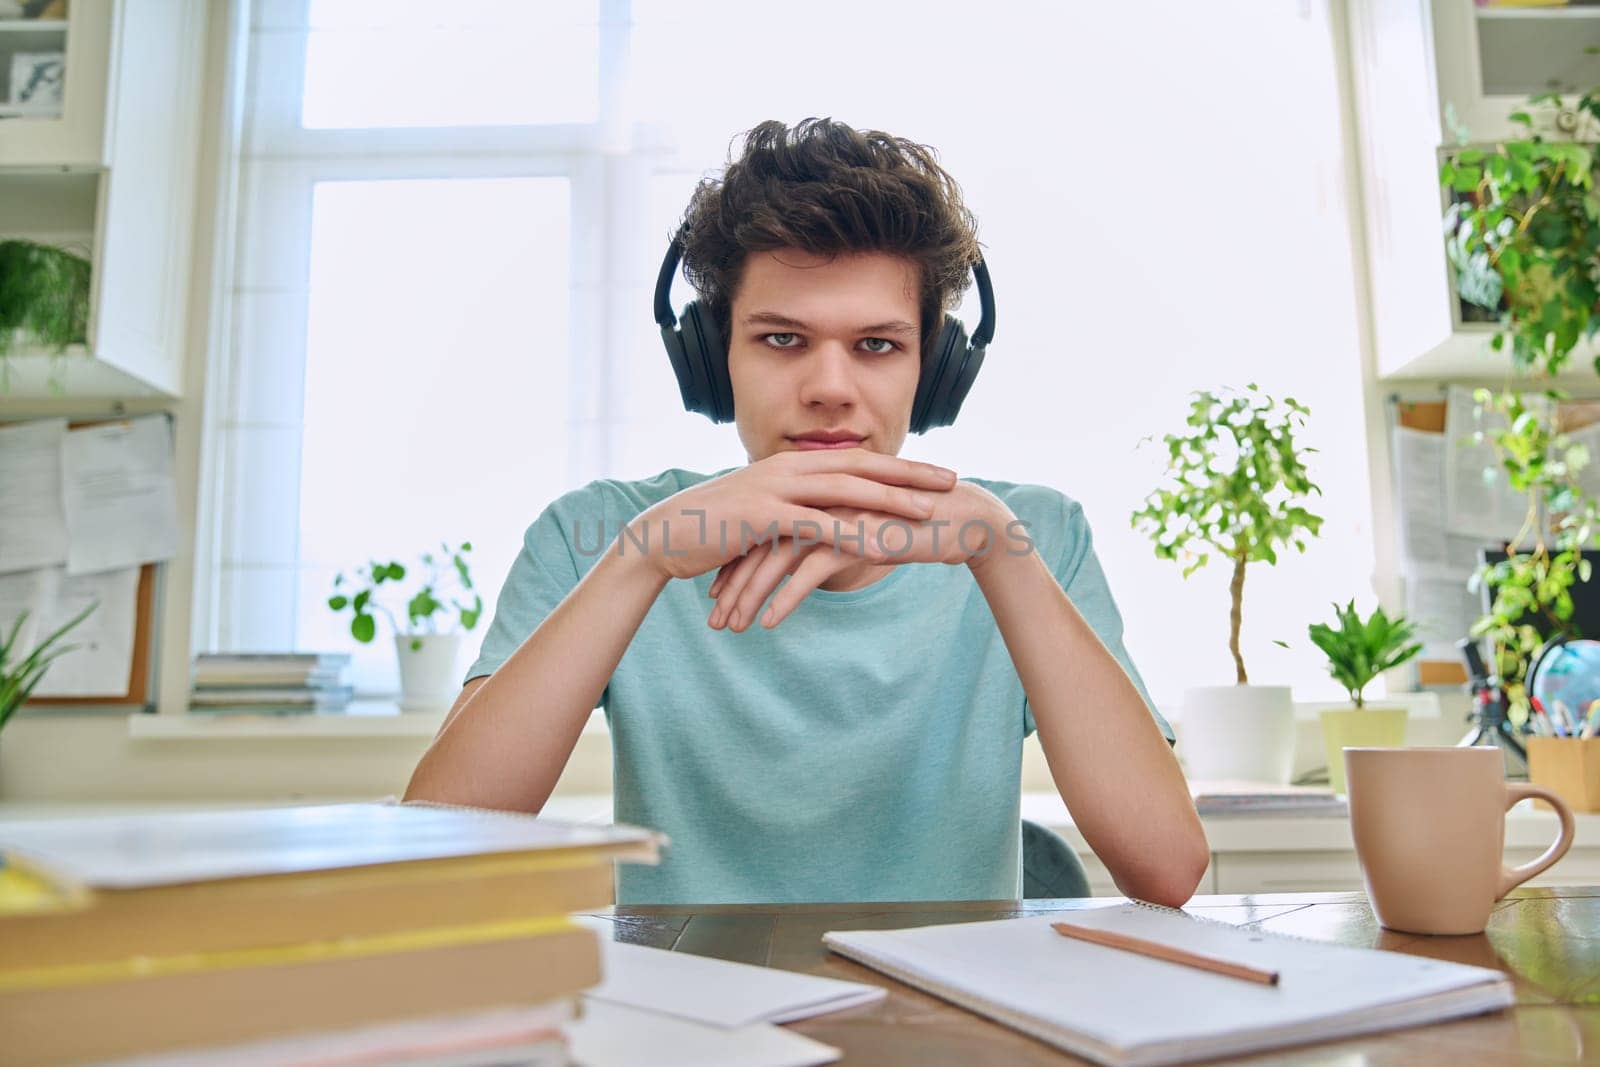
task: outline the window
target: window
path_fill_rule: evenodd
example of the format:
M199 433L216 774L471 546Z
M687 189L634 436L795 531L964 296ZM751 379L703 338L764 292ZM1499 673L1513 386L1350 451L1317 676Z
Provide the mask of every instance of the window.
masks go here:
M442 539L473 539L484 597L492 603L527 523L559 492L595 477L644 477L670 465L713 470L742 460L734 431L683 412L648 309L657 265L691 188L724 161L732 138L762 119L827 115L934 144L976 213L997 291L998 336L958 425L909 442L907 452L977 476L1051 484L1082 502L1127 623L1128 642L1159 703L1174 703L1186 684L1229 681L1226 572L1215 566L1184 583L1126 520L1159 477L1160 452L1137 444L1180 426L1189 390L1249 382L1309 402L1325 532L1307 555L1248 572L1244 650L1255 680L1295 682L1305 698L1323 672L1304 631L1330 604L1370 590L1372 551L1356 308L1348 230L1336 61L1326 2L1136 6L813 3L806 11L717 0L438 4L314 1L266 5L253 32L250 117L223 509L225 554L212 636L218 647L322 646L341 639L324 600L330 573L375 553L409 553ZM394 688L390 653L366 649L357 680L369 692Z

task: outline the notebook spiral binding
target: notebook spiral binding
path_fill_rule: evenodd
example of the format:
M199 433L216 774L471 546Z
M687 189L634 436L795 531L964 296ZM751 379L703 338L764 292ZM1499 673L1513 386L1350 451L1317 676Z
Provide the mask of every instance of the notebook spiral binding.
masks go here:
M1129 897L1129 902L1136 907L1167 914L1180 915L1194 922L1215 925L1236 931L1247 930L1245 926L1194 914L1179 908L1173 908ZM1332 943L1298 935L1266 930L1252 926L1248 931L1262 937L1317 945L1325 947L1338 947Z

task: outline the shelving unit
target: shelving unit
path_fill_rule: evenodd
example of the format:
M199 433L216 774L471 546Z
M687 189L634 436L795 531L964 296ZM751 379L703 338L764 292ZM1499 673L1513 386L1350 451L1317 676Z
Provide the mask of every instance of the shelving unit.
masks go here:
M1560 137L1565 129L1600 137L1600 129L1569 106L1526 109L1526 97L1547 87L1529 80L1553 76L1573 86L1600 87L1600 56L1583 52L1590 45L1600 47L1600 4L1551 8L1482 8L1463 0L1354 0L1349 4L1349 66L1361 185L1366 258L1379 379L1389 382L1428 380L1499 380L1510 371L1510 356L1487 348L1495 327L1464 316L1444 247L1442 223L1446 202L1438 180L1441 150L1458 145L1457 125L1478 145L1527 136L1530 130L1507 119L1514 110L1527 109L1537 131ZM1580 345L1562 378L1593 381L1594 349Z
M87 343L63 354L25 347L7 356L8 385L0 399L50 397L129 399L178 396L182 384L195 165L199 124L206 6L202 0L169 0L147 5L121 0L71 0L65 20L0 20L0 236L72 248L90 260L92 288ZM14 104L9 89L10 57L30 51L60 52L65 58L64 96L57 112L41 112Z

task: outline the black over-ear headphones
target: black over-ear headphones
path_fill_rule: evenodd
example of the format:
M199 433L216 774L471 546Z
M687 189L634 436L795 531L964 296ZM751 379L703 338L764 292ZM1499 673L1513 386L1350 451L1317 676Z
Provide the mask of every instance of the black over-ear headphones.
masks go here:
M721 423L734 419L734 405L727 363L727 349L711 312L698 299L686 305L679 320L674 318L670 303L670 288L682 255L682 233L670 243L659 274L654 295L654 316L676 376L685 408ZM971 267L980 294L981 320L970 341L962 323L947 313L935 342L923 346L919 379L910 420L910 431L918 434L953 423L977 375L994 332L995 318L994 296L986 265L981 257Z

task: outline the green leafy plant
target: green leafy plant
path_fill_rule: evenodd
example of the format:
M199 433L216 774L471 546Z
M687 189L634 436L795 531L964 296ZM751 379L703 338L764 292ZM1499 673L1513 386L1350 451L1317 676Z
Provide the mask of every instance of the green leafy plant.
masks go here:
M1352 601L1344 607L1334 604L1335 624L1315 623L1308 627L1309 638L1327 657L1330 676L1347 690L1354 706L1358 709L1364 707L1364 689L1378 675L1410 660L1422 651L1422 643L1415 641L1416 625L1402 615L1390 618L1380 606L1363 622Z
M84 620L98 606L98 602L91 604L49 635L24 656L18 644L28 613L27 609L20 612L10 631L0 642L0 729L29 697L55 659L79 647L75 645L56 645L65 634Z
M471 542L463 542L457 549L443 542L440 551L423 553L420 560L427 569L426 578L418 590L407 598L405 609L406 625L402 627L393 612L377 598L377 591L387 582L403 582L408 572L401 563L372 561L356 569L349 580L343 572L336 575L328 605L335 612L352 611L350 631L355 640L370 643L376 635L375 609L384 615L397 635L410 637L413 650L422 648L420 637L425 634L452 632L451 615L465 631L474 629L482 615L483 601L474 589L466 556L472 549ZM452 595L446 601L447 585L455 586L458 595L472 594L470 606Z
M90 261L69 250L22 240L0 240L0 388L9 388L9 357L17 332L58 353L69 345L86 342L90 299Z
M1526 109L1512 113L1510 119L1531 131L1526 138L1485 146L1464 145L1447 153L1440 167L1440 183L1456 195L1445 216L1446 248L1462 299L1498 314L1498 329L1489 342L1494 351L1510 350L1514 371L1540 377L1559 374L1579 343L1600 331L1600 201L1592 185L1599 144L1533 134L1529 111L1544 104L1566 108L1560 94L1548 93L1529 98ZM1584 93L1575 108L1584 121L1600 120L1600 88Z
M1600 326L1600 206L1592 181L1600 145L1586 139L1600 121L1600 89L1591 89L1572 105L1556 92L1536 95L1510 116L1529 136L1490 146L1469 146L1466 131L1455 131L1460 147L1446 153L1438 178L1455 199L1445 212L1446 247L1461 298L1494 314L1497 325L1489 347L1510 354L1510 379L1499 393L1478 390L1476 404L1503 417L1503 423L1488 434L1510 487L1527 498L1527 514L1521 528L1505 547L1507 559L1477 569L1471 586L1490 589L1491 606L1470 631L1489 642L1495 666L1511 697L1514 717L1526 712L1520 682L1541 639L1540 629L1574 636L1572 587L1590 576L1581 550L1596 543L1596 506L1580 489L1576 476L1591 458L1562 431L1559 404L1566 394L1549 386L1549 378L1563 371L1580 344L1593 339ZM1549 137L1535 132L1531 111L1545 104L1576 115L1572 136Z
M1183 563L1185 579L1218 555L1231 565L1229 646L1239 684L1249 683L1239 644L1246 566L1253 562L1277 563L1279 551L1291 545L1303 553L1308 539L1318 533L1323 520L1302 505L1321 490L1309 478L1301 455L1316 450L1297 446L1294 435L1302 430L1310 410L1289 397L1280 404L1252 383L1243 391L1195 392L1184 432L1163 438L1168 451L1167 484L1150 494L1130 521L1152 539L1157 557Z
M1480 408L1503 416L1488 434L1511 489L1526 497L1527 510L1522 526L1505 548L1506 559L1479 568L1469 584L1475 590L1487 585L1491 593L1490 609L1474 623L1471 635L1489 640L1496 668L1519 712L1523 702L1521 683L1531 658L1543 640L1537 620L1547 632L1579 636L1573 623L1573 585L1589 580L1591 567L1581 550L1594 543L1600 517L1595 501L1583 492L1577 478L1590 461L1587 446L1572 441L1562 428L1556 403L1565 395L1555 390L1534 398L1509 389L1496 394L1480 388L1473 396Z

